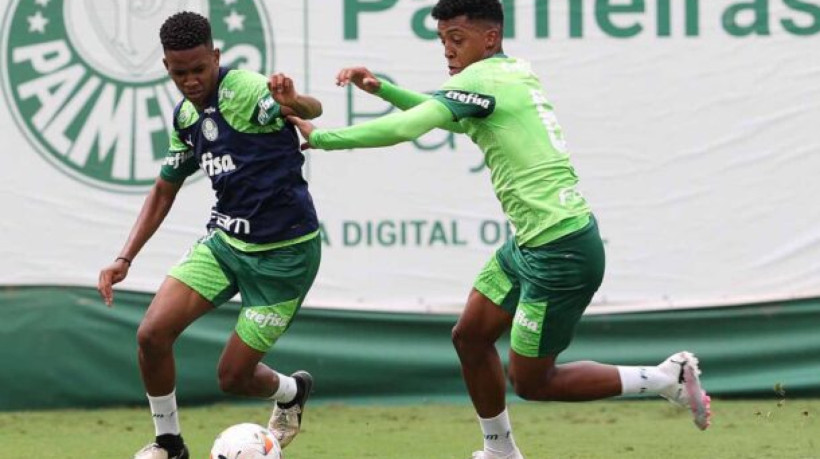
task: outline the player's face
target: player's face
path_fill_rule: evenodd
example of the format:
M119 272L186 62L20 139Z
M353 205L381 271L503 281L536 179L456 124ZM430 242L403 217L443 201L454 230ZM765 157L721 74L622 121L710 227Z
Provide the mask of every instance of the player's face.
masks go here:
M444 47L444 52L447 60L450 75L458 74L465 68L473 63L491 56L499 50L500 31L498 27L482 21L470 21L465 14L451 19L438 21L438 35Z
M194 48L183 50L165 50L165 56L163 62L169 75L183 95L196 106L200 108L205 106L216 89L219 71L219 50L205 45L201 45Z

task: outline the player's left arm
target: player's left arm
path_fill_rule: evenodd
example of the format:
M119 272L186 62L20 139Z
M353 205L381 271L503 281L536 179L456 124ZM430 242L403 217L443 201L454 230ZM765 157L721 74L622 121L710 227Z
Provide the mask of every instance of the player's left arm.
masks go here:
M433 129L445 126L452 121L452 115L448 108L439 101L431 99L411 109L401 112L396 112L361 124L333 130L317 129L312 123L296 117L288 117L288 120L296 126L307 141L306 149L310 147L327 150L382 147L416 139Z
M314 119L322 114L322 104L314 97L298 93L295 88L292 78L282 73L277 73L270 76L268 82L268 89L272 97L282 107L282 116L295 115L304 119Z

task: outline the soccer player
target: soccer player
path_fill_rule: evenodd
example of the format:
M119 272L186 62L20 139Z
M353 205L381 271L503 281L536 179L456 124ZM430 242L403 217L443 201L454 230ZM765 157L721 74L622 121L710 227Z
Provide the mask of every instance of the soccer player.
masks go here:
M688 352L676 353L658 366L630 367L581 362L556 365L556 357L568 347L577 323L603 280L605 256L603 246L590 206L577 188L578 178L571 164L563 132L540 83L528 62L504 55L502 45L503 9L498 0L439 0L433 11L451 77L433 97L406 90L378 79L364 67L342 69L337 78L338 85L352 83L403 110L359 125L333 130L316 129L310 122L291 117L307 142L304 146L327 150L387 146L414 139L437 127L466 134L482 149L497 198L515 230L515 238L501 246L479 274L452 335L468 391L478 415L484 438L484 448L472 454L475 459L519 459L523 457L514 441L506 407L504 370L494 343L506 330L512 329L508 374L517 395L528 400L586 401L627 394L658 394L691 407L697 426L705 429L709 421L709 400L699 384L698 360Z
M112 285L124 280L136 255L162 223L185 179L200 168L210 179L217 198L207 225L209 231L170 272L153 299L137 332L139 365L155 426L156 439L134 456L140 459L189 458L180 430L175 393L175 364L172 348L177 337L194 321L241 292L243 308L218 364L219 387L227 393L275 400L269 426L284 448L298 432L303 409L313 383L310 374L302 370L288 376L276 372L259 361L290 326L316 276L320 260L319 226L312 199L302 173L304 159L294 127L283 118L291 114L306 118L318 117L323 110L317 99L297 93L291 78L279 73L268 78L257 73L220 67L220 51L214 48L209 20L195 13L182 12L169 17L159 29L166 70L184 97L174 110L169 153L122 250L112 264L100 271L98 289L107 306L113 303Z

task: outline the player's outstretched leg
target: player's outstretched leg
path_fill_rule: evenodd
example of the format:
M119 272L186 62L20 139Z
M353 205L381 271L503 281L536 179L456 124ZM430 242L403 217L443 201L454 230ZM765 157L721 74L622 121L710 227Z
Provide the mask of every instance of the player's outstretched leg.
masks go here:
M678 382L659 394L673 403L691 410L695 424L699 429L704 430L710 425L711 415L711 399L702 387L699 378L701 372L698 359L691 353L686 351L681 351L670 356L658 366L660 370L674 378Z
M297 388L297 393L295 397L292 401L286 403L276 402L274 408L273 412L268 424L268 428L272 432L279 442L282 448L286 447L300 431L302 417L305 405L311 393L313 384L313 377L306 371L300 370L290 376L296 380Z

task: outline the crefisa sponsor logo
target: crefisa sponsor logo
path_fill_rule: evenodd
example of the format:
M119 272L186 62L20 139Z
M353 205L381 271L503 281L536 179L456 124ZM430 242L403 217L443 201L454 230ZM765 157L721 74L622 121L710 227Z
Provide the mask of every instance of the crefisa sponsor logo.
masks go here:
M245 309L244 315L249 321L254 322L260 326L260 328L271 327L283 327L287 326L289 321L285 318L274 312L269 312L265 310L261 311L253 310L255 309L250 307Z
M538 332L539 324L533 320L531 320L526 316L525 312L520 309L516 311L514 319L515 323L533 332Z
M446 98L467 104L476 105L488 110L492 102L491 100L478 94L454 90L450 90L445 93Z
M178 11L193 11L208 17L212 24L215 46L221 49L221 65L267 73L270 69L273 51L272 34L262 0L12 0L3 18L1 66L4 95L18 125L37 152L62 172L89 185L115 192L142 192L153 183L167 155L173 108L182 96L168 77L163 65L159 29L166 18Z

